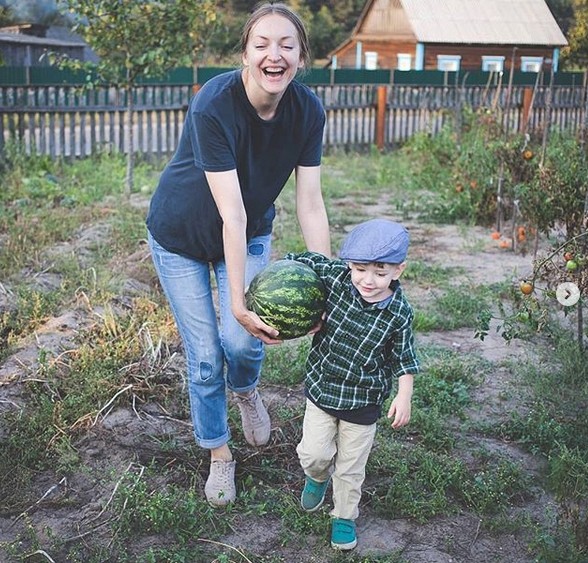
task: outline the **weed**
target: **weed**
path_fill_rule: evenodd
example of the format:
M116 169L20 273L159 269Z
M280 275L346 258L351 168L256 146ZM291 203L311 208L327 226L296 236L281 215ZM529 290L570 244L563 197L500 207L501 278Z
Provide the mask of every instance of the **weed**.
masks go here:
M287 341L279 346L269 347L266 352L266 356L263 369L263 379L265 383L271 383L278 384L282 386L293 386L299 384L303 381L305 373L304 369L307 355L310 348L310 337L304 337L304 338Z
M228 529L228 518L219 518L212 508L192 486L186 489L172 485L162 488L149 483L148 478L141 474L128 476L119 488L114 499L114 511L121 516L116 524L117 532L122 537L166 533L171 533L179 543L184 544L193 538L203 535L210 537L211 530L216 530L217 538Z
M499 425L498 430L500 434L507 438L516 440L523 445L527 446L531 452L548 454L552 449L556 443L560 443L564 441L567 433L565 427L554 418L543 403L539 402L530 407L527 411L522 413L518 412L512 413L508 421Z
M310 513L303 511L300 506L299 493L295 495L288 492L277 492L270 495L269 503L272 508L272 513L277 515L283 523L280 532L281 541L286 544L292 541L298 542L303 538L312 534L320 537L327 538L328 534L329 519L326 514L327 508L323 507L316 512Z
M402 278L403 282L408 281L413 281L419 285L426 286L428 285L441 286L445 285L458 275L463 274L464 268L458 266L448 267L444 267L433 264L429 264L418 260L410 260L407 265Z
M577 542L577 536L571 523L566 519L565 515L557 514L553 514L551 510L547 515L549 519L544 525L530 525L529 527L533 536L530 543L530 548L539 563L585 563L588 557L588 546L582 544Z
M480 465L468 478L464 483L458 494L462 498L466 505L474 509L478 514L493 514L507 508L514 502L523 500L530 495L530 477L523 473L520 465L506 459L502 459L498 456L493 458L488 457L482 461Z
M60 301L62 294L60 290L44 292L35 290L22 285L13 288L11 293L14 299L10 309L0 312L0 361L7 357L21 336L25 335L38 328L55 310L57 305Z
M347 553L337 553L332 560L332 563L408 563L410 561L403 557L401 548L391 553L386 555L376 555L374 554L366 556Z
M464 466L459 460L442 454L434 454L418 446L407 448L388 440L389 441L379 441L368 462L368 472L378 476L378 481L366 487L366 494L372 497L370 501L377 513L384 517L395 518L410 517L420 522L424 522L437 515L455 513L459 508L450 500L453 486L461 481L464 473Z
M559 499L566 499L573 502L578 502L582 501L588 497L588 455L585 449L580 450L579 448L571 449L565 445L561 445L552 452L549 458L548 482L551 490L556 494Z
M437 453L450 452L453 448L456 442L456 437L452 429L447 423L447 415L440 412L436 406L425 409L419 408L416 405L412 412L410 428L401 430L398 434L398 439L403 438L410 441L414 440L420 444L426 449Z
M449 287L438 294L434 294L431 302L422 304L416 311L414 325L415 331L424 332L435 330L453 330L464 327L476 327L479 323L479 316L488 306L490 289L484 286L473 287L465 284L465 286Z

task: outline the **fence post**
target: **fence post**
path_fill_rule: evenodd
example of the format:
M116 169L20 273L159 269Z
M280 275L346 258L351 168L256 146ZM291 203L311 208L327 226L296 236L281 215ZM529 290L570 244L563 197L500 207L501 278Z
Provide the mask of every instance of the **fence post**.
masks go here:
M377 91L376 120L376 146L381 152L384 148L385 142L385 117L387 101L387 86L378 86Z
M520 126L521 133L525 133L529 121L529 117L533 101L533 89L528 87L523 89L523 102L522 117L521 121Z

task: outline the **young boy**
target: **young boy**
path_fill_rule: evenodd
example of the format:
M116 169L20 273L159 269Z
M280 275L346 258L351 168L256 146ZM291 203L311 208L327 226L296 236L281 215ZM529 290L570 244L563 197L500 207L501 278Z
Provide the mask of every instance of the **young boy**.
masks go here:
M400 224L384 219L375 219L361 224L354 228L345 239L340 252L340 260L331 260L318 253L287 254L286 258L306 263L319 275L327 289L326 319L320 331L315 334L306 365L305 393L307 397L302 439L296 450L306 477L301 497L302 509L311 512L317 510L323 503L329 482L333 482L333 497L331 545L336 550L352 550L357 544L355 524L367 460L373 443L382 404L390 396L395 378L398 382L398 390L387 413L393 428L400 428L410 421L413 374L418 373L419 365L415 352L412 329L413 311L403 294L398 280L405 268L409 239L408 231Z

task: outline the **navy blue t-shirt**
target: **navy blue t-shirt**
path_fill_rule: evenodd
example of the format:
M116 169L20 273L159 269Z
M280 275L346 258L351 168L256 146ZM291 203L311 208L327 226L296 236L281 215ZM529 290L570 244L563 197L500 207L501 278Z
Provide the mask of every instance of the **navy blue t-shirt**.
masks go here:
M247 237L270 233L275 212L273 204L297 165L314 166L320 165L325 114L319 98L306 86L296 81L290 84L280 101L274 118L266 121L260 118L247 98L240 70L235 70L210 79L191 100L176 152L162 173L156 190L152 198L147 219L147 227L154 238L166 250L203 261L214 261L223 258L222 222L205 176L205 171L214 172L236 169L248 220Z

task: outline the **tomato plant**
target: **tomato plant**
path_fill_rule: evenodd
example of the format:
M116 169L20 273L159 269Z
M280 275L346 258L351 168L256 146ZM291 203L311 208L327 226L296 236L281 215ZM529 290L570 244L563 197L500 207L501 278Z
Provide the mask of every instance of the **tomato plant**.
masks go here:
M523 280L520 284L520 288L521 292L525 295L529 295L533 292L534 288L534 287L533 283L526 280Z
M571 259L566 262L566 270L567 270L571 272L577 270L578 266L577 262L575 260Z

